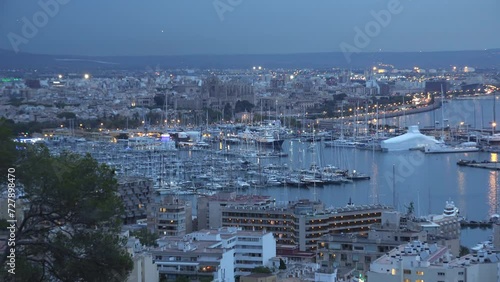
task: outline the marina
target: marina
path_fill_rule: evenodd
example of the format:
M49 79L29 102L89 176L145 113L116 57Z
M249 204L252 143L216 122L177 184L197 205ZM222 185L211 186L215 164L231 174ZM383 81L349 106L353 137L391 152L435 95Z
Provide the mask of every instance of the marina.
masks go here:
M473 170L466 166L496 168L498 153L470 150L435 153L426 152L425 147L403 150L384 152L380 147L379 142L388 138L368 138L360 136L356 139L348 135L337 141L342 146L332 146L334 138L326 138L332 134L313 135L308 138L286 134L284 129L280 131L279 147L259 143L254 132L251 138L248 131L242 131L239 136L232 130L229 138L220 139L216 138L181 142L176 144L175 140L167 137L136 137L114 143L93 141L53 138L49 145L54 152L67 150L90 154L101 162L114 167L118 177L139 176L152 178L159 194L175 194L196 203L196 196L211 195L220 191L235 191L240 194L268 195L280 202L295 201L299 199L321 200L327 207L343 206L350 198L354 203L391 205L396 202L396 209L401 210L411 202L415 203L417 216L439 212L444 201L452 198L467 221L463 222L463 228L488 227L490 215L498 213L498 195L500 175L497 170ZM403 118L426 127L422 121L432 120L433 112L425 112L414 116L408 115ZM448 107L465 102L463 99L449 102ZM279 134L263 133L270 140ZM216 136L218 132L226 132L214 128L212 136ZM477 163L462 160L486 160ZM490 145L488 149L492 152L496 146ZM349 142L357 142L354 147ZM478 236L477 241L484 240Z
M10 1L2 6L7 34L0 49L0 156L4 182L0 199L0 281L255 282L445 282L500 281L500 132L497 110L500 105L500 63L498 1L465 1L459 4L437 1L388 1L297 1L101 1L87 5L50 0L42 1Z

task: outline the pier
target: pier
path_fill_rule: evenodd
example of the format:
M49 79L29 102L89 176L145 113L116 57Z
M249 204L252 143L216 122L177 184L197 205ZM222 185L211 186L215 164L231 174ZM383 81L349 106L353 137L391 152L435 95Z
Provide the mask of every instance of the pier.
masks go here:
M473 221L463 220L460 222L461 228L492 228L493 224L493 222L489 221Z
M457 163L457 165L462 166L480 168L494 170L500 170L500 162L484 161L480 162L473 160L459 160Z

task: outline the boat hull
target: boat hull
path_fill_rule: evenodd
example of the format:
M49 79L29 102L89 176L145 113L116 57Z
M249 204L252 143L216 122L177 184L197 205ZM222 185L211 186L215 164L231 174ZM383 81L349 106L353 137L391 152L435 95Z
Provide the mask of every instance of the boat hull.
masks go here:
M281 140L265 141L256 141L256 143L260 146L270 148L281 149L284 142L284 141L282 138Z

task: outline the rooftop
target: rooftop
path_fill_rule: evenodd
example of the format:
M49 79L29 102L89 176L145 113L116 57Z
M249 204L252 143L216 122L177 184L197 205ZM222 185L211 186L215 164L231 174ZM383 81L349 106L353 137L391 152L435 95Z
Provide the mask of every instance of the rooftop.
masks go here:
M414 242L401 245L395 248L385 255L376 260L375 263L382 265L392 265L401 262L404 264L409 264L418 263L422 267L429 267L430 265L442 262L451 261L452 258L447 247L439 246L435 244L428 245L427 243L423 243L419 241L414 241Z

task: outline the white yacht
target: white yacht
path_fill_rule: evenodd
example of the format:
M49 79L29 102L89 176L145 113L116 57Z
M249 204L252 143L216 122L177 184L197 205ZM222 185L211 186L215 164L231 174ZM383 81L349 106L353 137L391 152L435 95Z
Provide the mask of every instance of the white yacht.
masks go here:
M459 211L458 207L456 207L453 201L446 201L446 204L443 212L443 216L448 217L459 216Z
M488 135L483 135L481 138L482 140L487 142L490 143L499 143L500 141L500 133L494 133L496 134Z
M443 143L432 144L424 147L424 153L429 154L450 153L458 153L473 152L477 152L480 150L475 142L466 142L456 146L450 146Z
M339 139L338 139L330 141L325 141L324 143L326 147L332 147L351 148L356 148L357 145L361 144L361 143L341 138Z

